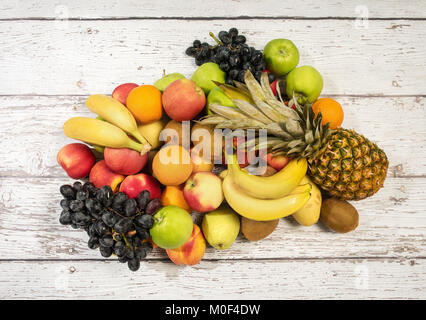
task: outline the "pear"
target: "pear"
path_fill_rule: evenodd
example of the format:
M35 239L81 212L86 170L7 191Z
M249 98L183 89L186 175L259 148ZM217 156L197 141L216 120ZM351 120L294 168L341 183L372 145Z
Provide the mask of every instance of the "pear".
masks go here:
M235 107L237 106L235 104L229 96L218 87L214 87L209 93L207 97L207 102L206 106L207 114L211 115L212 113L208 107L212 104L216 104L224 106Z
M219 65L215 63L211 62L207 62L198 67L192 76L191 80L195 81L197 85L203 89L206 95L217 85L211 80L224 84L226 80L226 73L220 69Z
M155 82L154 85L156 88L162 92L166 89L165 88L173 82L179 79L185 78L185 76L179 73L173 73L166 75L160 79Z
M217 209L211 212L205 214L202 223L202 230L205 237L208 243L213 247L219 250L224 250L228 248L233 244L239 233L240 227L240 221L239 217L230 207L226 205L222 205Z

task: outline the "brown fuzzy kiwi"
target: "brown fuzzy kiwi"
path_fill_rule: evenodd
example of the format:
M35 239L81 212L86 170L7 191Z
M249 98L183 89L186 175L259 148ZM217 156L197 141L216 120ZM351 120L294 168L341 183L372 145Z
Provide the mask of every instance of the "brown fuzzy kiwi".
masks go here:
M359 216L357 211L349 202L335 198L330 198L323 201L321 208L320 219L322 223L328 227L336 232L341 233L346 233L355 230L358 225L359 220Z
M258 221L252 220L241 216L241 231L243 235L247 240L252 241L257 241L265 238L271 234L275 229L278 225L279 219L268 221Z

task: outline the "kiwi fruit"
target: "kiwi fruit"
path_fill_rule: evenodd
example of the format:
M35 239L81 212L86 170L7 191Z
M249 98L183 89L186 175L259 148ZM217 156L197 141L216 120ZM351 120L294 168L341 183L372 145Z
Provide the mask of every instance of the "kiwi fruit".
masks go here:
M357 210L349 202L335 198L329 198L324 200L321 207L320 219L323 224L334 231L340 233L346 233L354 230L358 227L359 217Z
M268 221L258 221L252 220L241 216L241 231L243 235L247 240L252 241L258 241L265 238L271 234L275 229L279 223L279 219Z

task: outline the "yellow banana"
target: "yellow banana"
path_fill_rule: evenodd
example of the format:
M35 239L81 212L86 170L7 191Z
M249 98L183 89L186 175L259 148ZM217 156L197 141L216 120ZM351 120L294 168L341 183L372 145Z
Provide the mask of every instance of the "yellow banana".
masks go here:
M117 100L111 97L105 95L99 94L91 95L86 101L86 105L89 110L99 115L103 119L116 126L120 128L134 137L144 146L143 150L141 152L142 154L148 152L151 148L151 146L138 130L136 121L134 117L128 109L122 104Z
M129 148L141 152L145 146L129 138L125 132L119 128L105 121L90 118L80 117L74 117L66 121L63 127L65 135L73 139L80 140L93 145L115 148Z
M311 196L309 200L304 207L300 209L292 215L298 223L304 226L310 226L314 224L319 220L320 216L321 207L322 201L322 197L320 189L314 184L308 176L306 176L302 179L301 183L309 183L312 187Z
M302 192L295 194L288 195L284 197L276 199L268 200L254 198L248 195L244 192L234 183L232 175L228 174L225 178L222 185L225 198L227 202L236 212L245 217L253 220L262 221L266 221L278 219L292 214L304 206L309 201L311 186L307 184L298 190L302 191Z
M265 177L253 175L240 168L236 160L236 156L235 153L233 157L227 155L228 163L228 171L233 177L234 183L238 185L244 192L253 197L260 199L275 199L280 198L290 193L295 188L298 186L302 179L306 175L307 167L307 162L304 158L297 160L296 159L292 160L281 170L271 176Z
M249 93L248 92L230 85L217 83L218 87L230 98L233 100L243 100L248 102L252 104L254 103Z

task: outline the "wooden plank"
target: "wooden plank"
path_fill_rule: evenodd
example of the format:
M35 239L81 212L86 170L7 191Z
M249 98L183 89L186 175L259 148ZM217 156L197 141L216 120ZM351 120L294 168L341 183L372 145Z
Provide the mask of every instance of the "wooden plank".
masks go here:
M140 270L133 274L126 266L113 262L78 261L66 262L45 262L41 261L19 262L0 261L0 299L190 299L251 299L256 300L273 299L426 299L426 265L424 259L402 260L328 260L307 260L283 261L279 260L222 262L224 261L204 261L194 267L179 267L169 263L149 261L142 264Z
M185 50L196 38L213 43L207 34L236 26L248 37L248 43L260 49L271 39L285 37L293 40L300 50L301 58L300 65L313 65L324 75L324 95L424 95L426 88L424 78L426 21L384 20L370 20L367 28L356 28L355 21L341 20L276 20L272 19L258 20L220 20L215 21L175 20L165 22L161 20L145 20L45 21L0 21L1 82L0 95L20 95L27 94L66 95L110 92L116 85L125 82L152 83L160 77L164 68L168 73L177 72L190 76L196 67L193 59L184 55Z
M195 6L192 2L167 0L152 2L153 1L122 0L107 1L95 0L89 2L81 0L76 1L60 2L45 1L41 3L37 1L8 0L0 3L0 19L51 18L62 18L67 17L75 19L109 19L133 17L141 18L152 17L158 18L173 17L208 17L218 17L225 18L243 16L270 17L295 17L312 18L342 17L355 18L367 16L369 18L393 18L397 17L418 18L425 18L425 6L422 0L402 2L396 0L383 2L369 0L361 2L353 0L349 1L326 0L319 3L311 0L295 3L272 0L257 1L253 0L239 1L222 1L214 5L208 2L198 2Z
M426 193L426 179L390 178L386 180L384 188L376 195L365 200L353 203L360 215L359 227L353 232L345 234L337 234L327 229L320 223L311 227L302 227L291 218L281 219L278 227L268 238L258 242L249 242L240 235L234 245L228 250L218 251L209 246L204 258L208 260L212 259L231 260L235 259L322 258L407 257L407 258L426 257L426 222L424 218ZM60 178L2 178L0 182L0 227L1 259L102 259L99 252L88 249L87 244L88 237L85 232L60 225L58 220L61 210L59 206L60 199L59 186L72 180ZM157 248L148 259L162 259L167 257L163 250ZM199 223L202 217L194 214L194 220Z
M28 96L14 97L2 96L0 100L0 138L2 149L8 151L0 153L0 176L35 176L42 177L57 176L66 177L56 161L56 154L62 146L73 141L63 136L62 125L67 119L74 116L93 116L84 105L86 97L44 97L34 97ZM426 163L418 160L426 158L426 130L424 124L426 120L426 114L425 110L426 98L422 97L335 97L342 103L345 113L344 127L353 128L375 142L386 151L390 162L388 176L426 176Z

